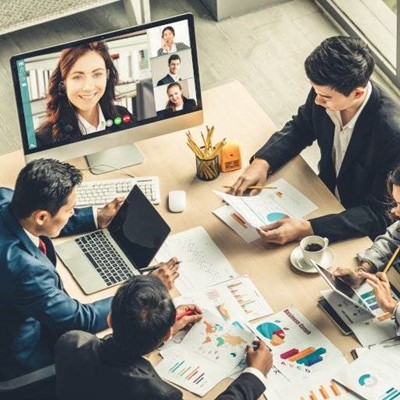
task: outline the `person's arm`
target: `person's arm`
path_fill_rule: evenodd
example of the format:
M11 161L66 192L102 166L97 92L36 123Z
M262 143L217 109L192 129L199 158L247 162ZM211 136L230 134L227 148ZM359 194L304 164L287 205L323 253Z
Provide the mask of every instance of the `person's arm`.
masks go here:
M216 400L255 400L259 398L265 390L266 387L265 382L265 375L268 373L272 366L272 355L265 343L266 342L260 341L257 350L249 347L247 353L247 359L248 367L241 374L224 392L217 396Z
M291 121L287 122L283 128L279 131L274 133L264 146L257 151L250 160L250 164L232 186L230 193L236 195L242 195L247 188L252 185L264 185L269 174L278 169L292 158L300 153L306 147L312 144L315 139L315 134L312 121L313 105L315 97L315 91L312 89L309 94L305 104L299 107L297 116L293 116ZM251 190L250 195L258 194L258 190Z
M44 324L53 332L60 334L70 330L77 329L93 333L98 332L107 328L106 318L110 308L111 298L109 298L88 304L82 304L68 296L59 286L59 277L55 271L45 265L42 265L39 260L28 254L16 251L8 261L9 265L15 265L10 270L17 271L14 276L15 292L13 302L23 315L32 317Z

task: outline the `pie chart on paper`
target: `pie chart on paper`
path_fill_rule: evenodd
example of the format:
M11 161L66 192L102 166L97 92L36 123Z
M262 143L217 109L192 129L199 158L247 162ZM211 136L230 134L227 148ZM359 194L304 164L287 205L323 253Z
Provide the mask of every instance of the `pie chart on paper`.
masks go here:
M288 218L289 216L283 213L279 212L274 212L267 214L266 218L267 222L274 222L284 218Z
M270 322L266 322L259 325L258 325L256 329L265 337L270 340L270 344L276 346L280 345L280 344L284 343L285 333L277 324Z

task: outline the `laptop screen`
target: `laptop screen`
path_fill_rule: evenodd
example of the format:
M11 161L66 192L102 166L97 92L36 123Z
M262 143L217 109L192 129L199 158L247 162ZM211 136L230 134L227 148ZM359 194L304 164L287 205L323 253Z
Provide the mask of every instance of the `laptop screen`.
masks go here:
M142 268L147 267L161 246L171 230L170 228L138 187L134 186L123 204L111 223L108 229L111 235L135 267L140 270Z

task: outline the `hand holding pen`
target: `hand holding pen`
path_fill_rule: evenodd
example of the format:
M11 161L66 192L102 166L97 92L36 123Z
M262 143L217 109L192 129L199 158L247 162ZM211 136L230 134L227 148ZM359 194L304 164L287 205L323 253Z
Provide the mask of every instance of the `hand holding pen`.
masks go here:
M157 277L164 283L168 290L172 289L174 285L174 281L180 276L178 271L180 262L176 257L172 257L169 261L160 263L154 266L148 267L141 269L141 272L150 272Z
M182 305L177 307L176 312L176 320L173 326L173 334L175 334L179 331L201 320L202 316L202 311L197 305L193 304Z

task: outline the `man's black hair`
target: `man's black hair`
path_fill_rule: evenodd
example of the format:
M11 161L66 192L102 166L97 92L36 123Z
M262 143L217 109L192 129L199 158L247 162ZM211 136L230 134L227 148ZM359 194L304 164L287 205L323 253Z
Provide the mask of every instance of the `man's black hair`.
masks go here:
M124 351L132 357L146 354L152 351L161 343L163 338L175 322L176 312L175 307L165 286L159 278L149 275L144 276L142 275L133 277L122 286L118 290L112 301L111 310L113 336L116 344Z
M175 54L171 55L168 59L168 65L170 65L171 61L176 60L182 61L181 60L181 59L179 55L178 54Z
M16 182L15 189L11 203L12 210L16 218L21 219L28 218L35 210L44 210L49 212L52 216L56 215L60 208L66 204L71 193L76 185L80 184L82 180L81 172L72 165L52 159L39 159L29 162L20 172Z
M368 45L360 39L342 36L326 38L305 60L305 70L308 77L312 84L323 86L328 86L347 97L356 87L366 87L374 68L375 62Z

